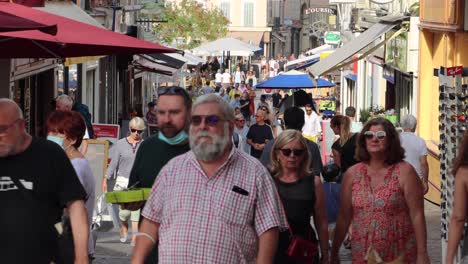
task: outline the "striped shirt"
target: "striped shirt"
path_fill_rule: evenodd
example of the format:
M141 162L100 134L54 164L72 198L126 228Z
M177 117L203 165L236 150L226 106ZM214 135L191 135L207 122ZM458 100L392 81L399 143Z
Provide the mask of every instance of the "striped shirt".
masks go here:
M275 186L272 178L262 164L254 158L243 152L233 148L228 159L210 179L206 176L195 156L191 151L173 159L163 168L157 178L142 214L145 218L160 224L159 235L159 263L253 263L257 255L258 247L258 237L271 228L279 227L282 231L287 228L287 221Z

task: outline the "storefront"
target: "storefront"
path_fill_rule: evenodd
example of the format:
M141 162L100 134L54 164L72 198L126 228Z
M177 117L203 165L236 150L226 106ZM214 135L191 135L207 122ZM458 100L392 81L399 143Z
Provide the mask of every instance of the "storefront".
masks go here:
M439 148L442 143L439 128L440 124L439 118L440 114L439 107L439 77L434 74L436 69L468 65L468 28L463 28L468 16L463 8L467 1L459 0L422 0L420 14L421 23L420 44L420 56L419 71L420 75L419 90L418 132L426 141L429 151L428 159L430 170L429 177L431 192L425 197L436 203L441 204L442 214L442 238L443 260L445 253L445 248L447 241L447 229L452 205L447 198L447 194L453 195L453 185L441 184L441 171L440 157L444 155L445 149ZM453 179L453 175L446 174L444 181ZM464 77L461 83L468 84L468 78Z

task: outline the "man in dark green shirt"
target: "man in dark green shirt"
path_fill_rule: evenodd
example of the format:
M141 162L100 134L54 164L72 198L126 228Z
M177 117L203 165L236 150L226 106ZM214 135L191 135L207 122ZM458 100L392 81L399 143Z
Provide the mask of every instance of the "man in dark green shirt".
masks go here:
M128 186L147 188L151 188L157 176L162 168L169 160L190 150L188 135L190 116L192 101L185 89L175 86L158 88L158 103L156 113L158 121L159 132L148 139L143 141L137 152L133 166L130 175ZM156 245L150 254L146 259L145 263L151 263L153 264L158 262L158 249ZM133 210L137 210L143 207L143 203L129 204L127 208Z

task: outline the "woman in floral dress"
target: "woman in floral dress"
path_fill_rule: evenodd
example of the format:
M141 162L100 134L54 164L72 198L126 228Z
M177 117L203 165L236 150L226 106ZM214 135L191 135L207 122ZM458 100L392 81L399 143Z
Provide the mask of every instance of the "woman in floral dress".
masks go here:
M353 226L351 245L353 263L366 263L371 254L369 252L375 253L376 258L381 258L383 262L401 261L397 263L412 263L425 264L430 263L427 252L426 237L426 230L421 183L413 167L404 161L404 151L400 144L398 134L391 122L383 118L375 118L367 123L358 137L358 143L356 155L360 162L346 171L342 184L340 202L340 211L338 217L331 255L332 263L339 263L338 252L350 224Z

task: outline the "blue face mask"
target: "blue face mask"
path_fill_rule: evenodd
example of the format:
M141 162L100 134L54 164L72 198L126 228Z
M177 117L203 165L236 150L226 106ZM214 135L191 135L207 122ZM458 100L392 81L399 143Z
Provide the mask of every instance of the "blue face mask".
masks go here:
M48 137L47 135L47 140L51 141L57 144L63 149L63 143L64 139L62 137L49 135Z
M183 130L180 132L175 136L171 138L168 138L161 132L158 133L158 137L161 141L165 142L170 145L176 145L180 144L188 139L188 134Z

